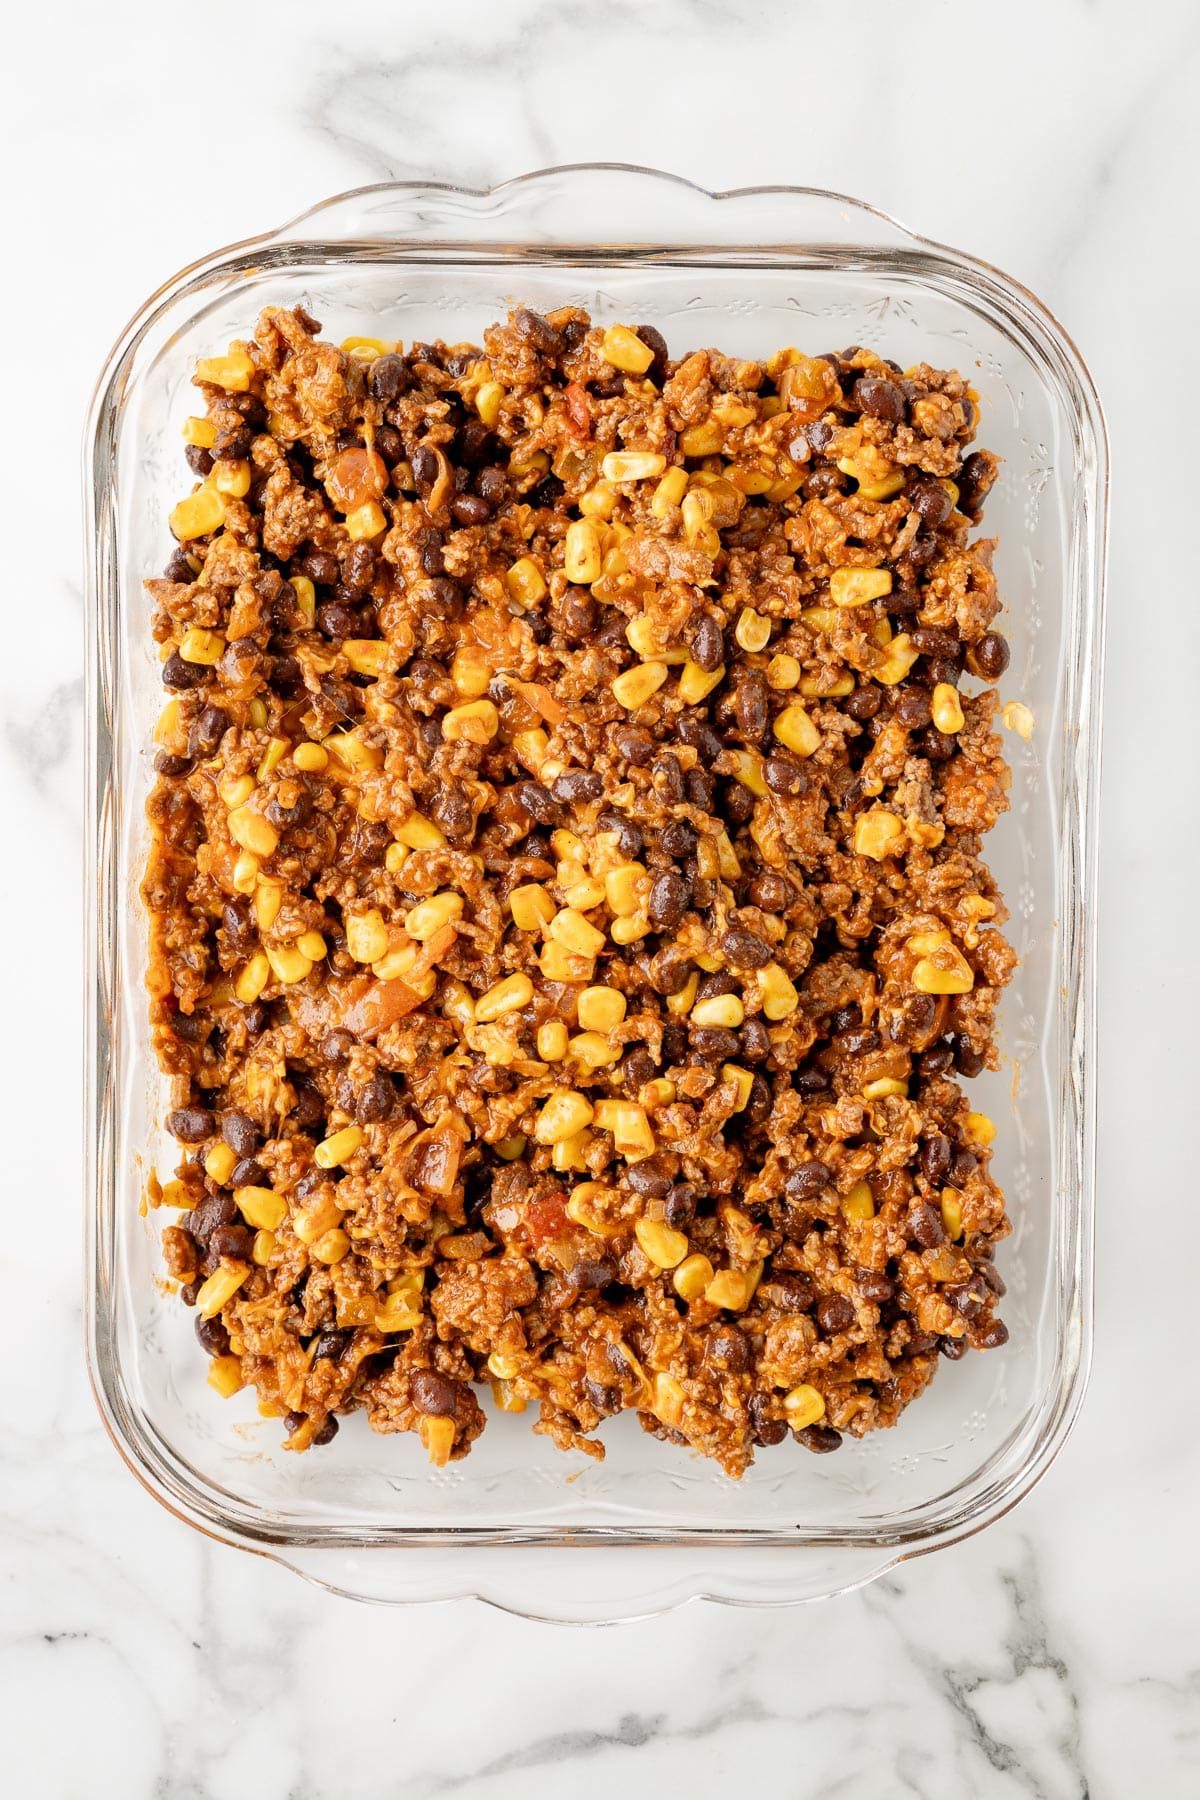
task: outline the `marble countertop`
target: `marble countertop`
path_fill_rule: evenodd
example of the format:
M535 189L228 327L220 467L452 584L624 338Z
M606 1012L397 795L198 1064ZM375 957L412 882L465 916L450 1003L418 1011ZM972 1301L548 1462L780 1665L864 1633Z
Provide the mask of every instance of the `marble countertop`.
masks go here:
M434 12L364 4L181 8L50 0L16 28L4 118L11 264L4 284L8 653L0 663L0 795L9 849L0 899L11 956L5 1032L7 1226L0 1269L0 1724L5 1790L21 1800L336 1800L366 1792L415 1800L687 1791L998 1800L1168 1800L1200 1793L1200 1563L1195 1526L1200 1470L1189 1338L1199 1233L1183 1123L1194 1107L1196 833L1188 826L1200 628L1195 559L1165 497L1189 499L1195 473L1183 429L1200 413L1200 363L1187 351L1200 261L1192 204L1200 157L1200 15L1188 1L1013 0L1001 10L927 0L848 11L834 0L767 8L748 0L463 3ZM1089 358L1108 411L1115 463L1103 863L1098 1330L1092 1390L1073 1438L1035 1494L985 1534L836 1601L776 1614L695 1607L644 1625L600 1632L539 1627L467 1603L407 1612L357 1606L186 1531L133 1483L100 1430L81 1362L77 1133L82 715L77 443L90 386L113 337L150 290L195 255L276 224L322 196L365 181L422 175L483 185L534 166L592 158L657 164L715 188L783 180L851 192L1010 271L1049 301Z

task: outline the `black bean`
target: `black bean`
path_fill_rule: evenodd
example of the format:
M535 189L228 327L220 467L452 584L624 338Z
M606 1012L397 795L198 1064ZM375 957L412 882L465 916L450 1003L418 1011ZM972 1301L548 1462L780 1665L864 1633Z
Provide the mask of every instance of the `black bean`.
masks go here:
M254 1156L261 1145L262 1139L259 1129L252 1118L240 1111L230 1110L221 1115L221 1134L227 1144L242 1158Z
M596 821L596 832L616 835L621 854L629 859L636 858L642 850L644 841L641 829L623 814L614 809L608 809L598 815Z
M663 1215L666 1223L674 1229L686 1231L695 1219L699 1194L693 1184L686 1182L677 1182L671 1188L665 1199Z
M956 755L957 745L956 737L943 733L931 723L920 736L919 748L928 761L942 764Z
M463 594L460 585L449 577L443 575L434 577L422 583L416 591L416 603L427 617L448 620L457 619L462 610Z
M317 605L315 617L317 627L324 637L332 641L340 640L358 635L361 624L361 616L351 608L338 601L327 601Z
M932 1187L941 1188L948 1180L953 1160L953 1150L949 1138L938 1132L922 1141L919 1161L922 1173Z
M365 594L370 588L375 575L376 561L375 552L370 545L362 542L354 542L341 561L342 583L356 595Z
M643 324L635 327L635 334L653 352L653 360L645 372L645 377L661 387L666 378L669 356L668 346L662 334L653 326Z
M771 1046L769 1034L765 1025L760 1019L752 1018L746 1020L740 1030L739 1056L745 1061L753 1064L765 1061L770 1054Z
M981 452L974 452L965 458L957 479L960 490L959 507L973 521L977 520L982 509L983 502L995 481L998 473L997 467L991 456Z
M649 1161L629 1165L626 1171L626 1179L629 1186L636 1194L648 1199L656 1199L664 1197L670 1190L672 1185L669 1177L665 1175Z
M395 1088L391 1077L383 1070L377 1070L357 1093L355 1107L355 1117L361 1125L385 1119L391 1111L395 1100Z
M373 360L367 371L367 388L373 398L383 401L393 401L404 392L408 384L409 373L404 357L395 353L386 353Z
M322 1447L328 1444L336 1437L339 1427L337 1418L330 1414L314 1434L311 1440L311 1447Z
M330 1328L321 1332L317 1338L313 1350L313 1359L324 1358L337 1359L350 1341L351 1335L349 1331Z
M157 774L170 778L179 778L189 773L193 767L191 757L180 757L164 751L155 756L154 768Z
M784 1192L791 1202L805 1202L818 1198L832 1180L832 1170L820 1159L812 1159L800 1164L789 1173L784 1182Z
M741 1374L750 1368L753 1358L752 1349L744 1333L735 1328L731 1327L714 1332L708 1339L707 1349L710 1357L713 1361L724 1365L730 1373Z
M938 1345L938 1334L916 1331L912 1331L900 1355L906 1358L924 1355L936 1350Z
M829 1076L819 1067L809 1066L796 1071L793 1080L794 1087L802 1095L807 1097L826 1092L830 1086Z
M604 785L602 777L593 771L578 769L569 769L557 777L552 784L551 791L554 799L567 804L575 804L595 799L603 793Z
M509 489L508 479L502 470L494 466L488 466L481 471L476 481L477 492L495 508L502 504L508 495Z
M829 466L824 466L815 470L805 480L802 491L806 500L818 499L825 500L846 491L848 478L837 469ZM811 441L812 426L807 429Z
M444 543L442 532L431 526L422 530L415 540L418 551L418 558L423 573L428 576L435 577L443 575L445 571L443 547Z
M924 688L909 687L902 690L896 697L891 714L897 723L910 730L921 730L930 722L930 695Z
M747 1407L755 1442L763 1447L771 1447L783 1441L788 1436L788 1428L784 1422L770 1417L767 1410L770 1403L767 1396L757 1393L750 1396Z
M215 1230L222 1226L233 1224L238 1218L237 1207L228 1193L218 1193L205 1196L192 1211L188 1228L197 1241L206 1246Z
M864 722L873 717L878 713L882 700L881 690L875 683L868 683L859 686L845 699L844 709L855 721Z
M827 1335L833 1335L847 1330L854 1324L856 1316L853 1304L846 1296L836 1293L823 1296L817 1303L816 1314L821 1329Z
M966 1354L969 1347L965 1337L959 1338L943 1336L939 1339L938 1346L939 1353L948 1360L953 1361L961 1360Z
M978 1170L978 1160L971 1151L961 1150L956 1153L951 1167L950 1184L961 1189Z
M265 806L265 817L276 827L285 829L306 823L313 811L313 804L311 795L305 787L299 787L291 804L286 806L276 795Z
M722 813L726 820L735 824L744 824L752 818L754 809L754 799L751 793L742 783L734 781L725 785L722 793L721 804Z
M211 472L213 465L213 456L209 450L197 445L186 445L185 450L185 458L191 471L199 477L204 478Z
M939 1043L924 1051L918 1060L918 1071L922 1079L927 1080L943 1075L949 1070L953 1062L953 1052L950 1046L944 1043Z
M198 1314L194 1323L195 1334L202 1348L211 1356L226 1355L229 1351L229 1338L227 1330L221 1319L217 1316L207 1320Z
M749 896L751 902L763 912L774 914L782 913L795 899L794 890L785 878L772 872L764 872L754 878L750 885Z
M895 1284L887 1275L864 1269L857 1274L857 1283L860 1293L864 1299L877 1304L881 1304L892 1299L895 1293Z
M519 308L513 318L513 325L521 337L545 357L557 357L563 350L563 341L559 331L540 314L528 308Z
M691 1027L688 1033L689 1042L693 1050L703 1061L713 1064L731 1060L737 1055L739 1043L736 1031L723 1027Z
M419 1411L426 1416L452 1417L457 1409L460 1391L458 1383L433 1370L421 1369L412 1372L410 1376L410 1390L414 1403Z
M652 771L657 796L662 803L672 807L682 804L686 792L683 770L676 757L669 752L659 756L653 764Z
M648 902L648 913L651 923L658 929L669 929L677 925L682 918L691 900L691 884L677 871L667 871L657 876L651 887Z
M768 691L764 678L756 670L744 675L737 688L736 713L739 728L750 743L761 743L768 729L770 716Z
M1009 1330L1001 1319L993 1319L974 1339L975 1346L980 1349L989 1349L1001 1347L1009 1341Z
M765 762L764 773L767 785L773 793L786 797L800 797L809 791L810 781L808 774L797 764L786 758L772 756Z
M908 500L913 510L917 512L925 525L934 529L944 523L954 508L950 496L937 480L928 479L914 482L908 492Z
M842 1442L842 1434L833 1427L817 1424L805 1428L795 1434L797 1442L814 1454L828 1454L840 1449Z
M864 375L854 382L850 396L852 405L869 416L893 424L902 422L906 416L907 405L904 393L896 383L883 377Z
M997 1297L1004 1297L1007 1292L1007 1286L999 1271L989 1262L983 1262L978 1267L978 1272Z
M725 655L724 638L721 624L710 614L705 613L696 618L690 628L689 645L693 659L704 671L713 672L723 663Z
M678 720L677 733L680 741L697 751L702 761L711 763L721 753L722 743L716 732L705 721L685 714Z
M877 1050L881 1041L878 1031L871 1029L856 1029L839 1035L837 1042L838 1049L848 1055L861 1055Z
M698 985L696 999L702 1000L724 996L738 991L738 983L728 971L707 972L702 976Z
M211 671L207 665L187 662L175 651L167 659L162 666L161 675L162 684L167 688L178 691L185 691L203 684L210 678Z
M650 967L650 978L655 991L663 997L670 997L681 992L687 985L694 970L693 964L686 956L672 949L665 949L654 958Z
M315 1166L307 1170L296 1183L293 1191L295 1200L306 1199L323 1186L331 1183L332 1177Z
M235 1165L228 1179L228 1186L233 1189L245 1186L269 1186L269 1176L265 1166L254 1157L243 1157Z
M647 1048L639 1045L630 1050L624 1057L620 1065L621 1080L625 1091L634 1097L646 1083L657 1076L658 1067Z
M958 1073L969 1079L976 1077L984 1069L986 1060L984 1054L973 1048L968 1037L964 1034L956 1034L951 1040L953 1044L955 1066Z
M437 478L439 465L434 451L429 445L421 444L415 449L410 460L415 484L424 497L427 496Z
M997 680L1008 669L1011 659L1011 652L1007 640L998 632L987 632L971 646L968 655L968 664L974 673L987 680Z
M698 844L698 834L693 826L686 819L677 819L668 824L661 834L659 842L662 849L666 854L678 860L685 859L694 855Z
M528 815L540 824L557 825L562 815L548 788L536 781L528 780L517 783L511 791L514 799Z
M209 1252L216 1257L240 1260L249 1260L252 1246L251 1234L245 1226L236 1224L218 1226L212 1233L208 1241Z
M326 1033L320 1042L319 1050L322 1060L332 1066L338 1066L346 1061L355 1041L353 1035L348 1031L339 1028Z
M771 945L745 928L735 927L727 931L721 941L721 949L727 960L734 967L753 970L762 968L771 961L773 952Z
M616 752L626 763L636 767L644 766L650 761L655 749L654 741L644 729L631 725L622 724L612 727L610 734L611 741Z
M317 585L332 587L340 581L340 567L336 558L328 552L320 551L310 551L301 558L299 564L299 572L305 575Z
M215 1125L214 1117L211 1111L196 1106L191 1106L171 1111L165 1121L167 1131L179 1141L190 1144L203 1142L214 1133Z
M911 1206L908 1217L908 1232L919 1247L927 1249L940 1245L945 1240L945 1231L939 1209L926 1202L921 1202Z
M714 790L713 778L704 770L696 767L686 771L685 784L688 803L703 812L712 813Z
M176 583L189 584L194 582L195 576L186 552L178 545L171 554L163 570L163 578Z

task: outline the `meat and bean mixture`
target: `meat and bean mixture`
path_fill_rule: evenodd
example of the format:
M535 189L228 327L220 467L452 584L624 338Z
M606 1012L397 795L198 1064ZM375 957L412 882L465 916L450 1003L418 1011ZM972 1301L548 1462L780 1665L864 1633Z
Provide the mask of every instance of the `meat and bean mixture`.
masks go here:
M977 397L959 373L894 364L861 347L748 361L707 348L676 357L655 327L598 326L572 306L544 316L522 307L473 343L326 342L304 309L264 311L251 338L198 365L185 454L198 484L170 515L177 546L150 592L163 687L146 877L154 1047L173 1088L168 1124L182 1160L150 1200L179 1210L163 1246L222 1395L250 1383L297 1451L327 1443L355 1409L379 1432L416 1430L434 1465L464 1456L485 1425L481 1391L560 1445L602 1456L597 1427L627 1408L651 1434L713 1457L731 1476L787 1437L818 1454L895 1421L939 1365L1005 1343L994 1249L1010 1228L989 1166L994 1129L964 1085L996 1062L994 1009L1015 964L981 842L1008 803L993 684L1008 664L988 539L971 539L998 463L971 444Z

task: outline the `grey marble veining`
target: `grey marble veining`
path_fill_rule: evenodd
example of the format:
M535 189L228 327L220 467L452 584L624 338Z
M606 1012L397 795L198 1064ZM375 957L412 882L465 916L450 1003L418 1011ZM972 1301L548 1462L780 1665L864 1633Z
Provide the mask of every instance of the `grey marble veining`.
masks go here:
M22 1800L343 1800L362 1793L416 1800L757 1791L786 1800L896 1795L925 1800L1189 1800L1200 1792L1200 1564L1195 1527L1200 1471L1191 1332L1199 1235L1189 1125L1194 1108L1197 843L1190 823L1200 604L1189 526L1200 365L1189 351L1199 259L1193 200L1200 163L1200 16L1189 0L1017 0L1000 10L915 0L903 7L620 0L603 8L525 0L421 10L373 5L174 8L52 0L14 28L3 131L11 182L5 328L5 655L0 656L0 810L7 844L0 884L8 958L4 1240L0 1256L0 1785ZM990 1532L838 1601L778 1614L696 1608L620 1631L555 1631L465 1604L407 1613L357 1606L190 1534L139 1490L103 1436L80 1361L77 1117L81 694L77 442L94 373L123 322L160 279L208 248L274 225L339 187L413 174L482 185L540 164L591 158L647 162L719 187L794 180L855 193L1014 272L1061 313L1094 368L1109 414L1116 460L1104 869L1099 1330L1093 1389L1076 1433L1040 1489Z

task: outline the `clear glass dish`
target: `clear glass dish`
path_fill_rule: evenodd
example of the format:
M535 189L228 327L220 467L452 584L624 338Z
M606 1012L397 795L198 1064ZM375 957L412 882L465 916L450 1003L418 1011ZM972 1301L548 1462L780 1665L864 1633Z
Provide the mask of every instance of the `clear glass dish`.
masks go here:
M544 170L483 194L423 183L367 187L331 200L274 234L226 249L189 267L150 298L116 344L97 389L85 448L90 665L88 1349L97 1402L117 1448L145 1486L187 1523L350 1594L394 1602L473 1595L530 1616L595 1621L642 1615L700 1596L737 1604L783 1604L840 1591L983 1528L1028 1492L1062 1445L1081 1403L1090 1351L1096 822L1107 464L1103 416L1088 372L1062 328L1030 293L983 263L920 239L873 209L829 193L780 187L715 196L666 175L615 166ZM139 1216L139 1195L152 1158L166 1171L174 1157L161 1135L162 1093L144 1021L144 932L137 895L151 728L162 699L141 582L166 559L166 513L188 484L179 438L194 360L247 330L262 305L304 303L330 333L469 339L517 298L540 308L579 302L601 321L634 318L659 325L675 353L707 343L751 357L792 342L814 351L859 341L895 358L969 369L983 400L979 440L1006 459L988 507L1014 660L1000 691L1031 706L1037 726L1029 743L1009 734L1014 806L990 843L1022 965L1001 1014L1008 1069L975 1084L1001 1126L997 1164L1017 1230L1001 1254L1010 1345L945 1370L896 1428L818 1459L789 1444L767 1453L740 1484L643 1434L628 1415L607 1426L608 1461L562 1456L520 1418L496 1415L467 1462L432 1472L415 1438L378 1438L357 1418L320 1454L286 1455L249 1394L221 1402L207 1386L188 1311L162 1289L157 1220Z

